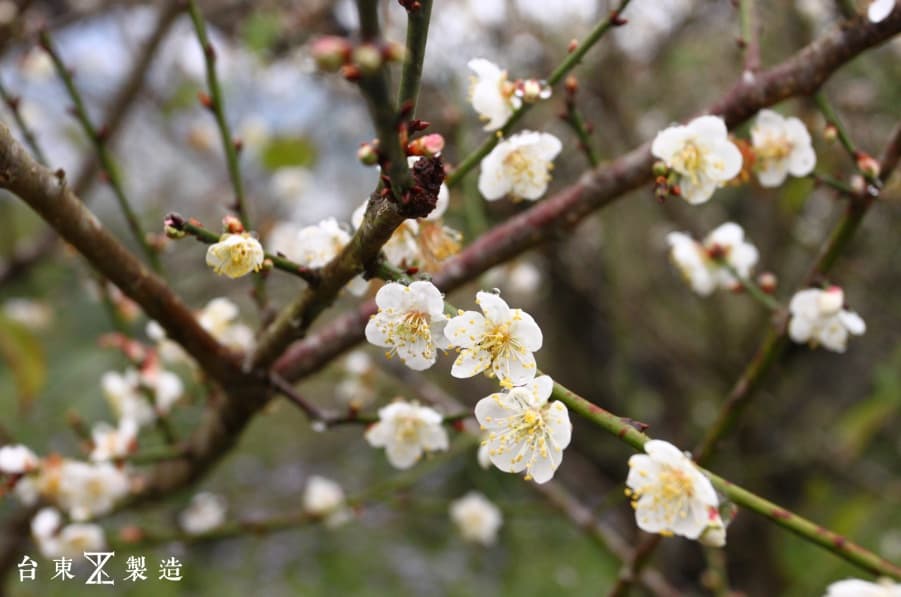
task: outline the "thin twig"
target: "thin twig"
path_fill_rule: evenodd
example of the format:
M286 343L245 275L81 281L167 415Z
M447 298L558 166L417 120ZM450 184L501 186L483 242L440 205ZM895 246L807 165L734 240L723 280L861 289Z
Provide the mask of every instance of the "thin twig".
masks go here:
M406 46L406 54L401 77L397 106L409 112L409 117L414 118L419 92L433 0L419 0L415 9L408 9L408 16Z
M133 236L138 243L152 267L157 272L162 271L158 253L150 244L126 195L119 171L107 146L105 132L96 128L88 115L82 96L75 85L72 74L62 60L47 30L42 30L39 36L42 47L48 54L73 103L75 115L95 149L107 180L118 202Z

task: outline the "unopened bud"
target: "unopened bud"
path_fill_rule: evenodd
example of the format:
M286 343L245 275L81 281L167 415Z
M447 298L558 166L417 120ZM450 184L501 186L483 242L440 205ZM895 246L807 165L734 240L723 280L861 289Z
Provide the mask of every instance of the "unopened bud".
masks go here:
M139 527L134 525L123 526L119 531L119 539L125 543L136 543L142 540L145 535L144 531Z
M183 238L187 235L183 230L179 230L171 226L165 226L164 229L165 234L168 238L175 239L179 239Z
M867 178L878 178L881 170L879 162L871 156L863 152L858 152L856 157L857 167Z
M665 162L659 160L654 162L653 166L652 171L655 177L666 177L669 172L669 169Z
M228 214L222 220L223 231L232 234L239 234L245 232L244 227L240 219L233 215Z
M578 79L574 75L570 75L566 77L564 85L566 92L570 95L574 95L578 91L579 87Z
M382 53L382 58L388 62L402 62L406 59L407 53L406 45L391 41L384 46Z
M361 73L370 74L374 73L381 68L383 61L382 52L375 46L371 44L363 44L353 49L352 56L352 62L357 65Z
M349 60L352 48L351 44L345 38L336 36L326 36L315 39L310 48L311 54L319 69L325 72L334 72L340 69Z
M211 96L206 93L201 91L197 94L199 102L207 109L213 109L213 102Z
M828 123L825 127L823 131L823 136L826 141L832 142L836 140L838 136L837 128L834 124Z
M360 162L365 165L370 166L374 165L378 163L378 141L376 140L370 143L362 143L357 152L357 157Z
M445 141L442 135L438 134L430 134L415 139L409 142L407 146L407 154L413 156L420 156L433 157L440 154L444 147Z
M573 38L569 43L567 48L567 52L570 53L574 52L578 47L579 43L577 39Z
M768 294L772 294L775 292L778 282L777 278L772 272L763 272L757 276L757 284L764 293Z
M860 174L856 174L851 176L850 181L850 186L854 192L858 195L862 195L866 192L867 188L867 184L864 178Z
M533 103L551 97L552 92L551 87L544 81L540 81L535 79L519 80L515 87L515 95L527 103Z
M265 258L262 263L260 270L263 272L271 271L274 267L274 262L269 258Z

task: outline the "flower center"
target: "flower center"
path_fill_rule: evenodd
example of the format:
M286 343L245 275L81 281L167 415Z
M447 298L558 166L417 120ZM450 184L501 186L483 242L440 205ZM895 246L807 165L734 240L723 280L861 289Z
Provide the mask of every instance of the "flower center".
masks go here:
M662 465L657 482L644 489L644 493L651 496L653 505L668 525L672 525L677 519L684 519L688 517L689 511L689 501L694 495L694 487L691 477L682 469ZM636 500L641 495L635 495Z
M548 182L550 177L548 173L550 163L543 168L537 168L535 162L531 160L520 150L515 150L508 154L504 159L503 164L512 178L521 180L526 179L530 184L537 185L542 185Z
M403 340L410 341L423 337L429 337L430 333L430 317L425 313L417 311L410 311L405 314L397 327L398 333Z
M418 440L419 432L419 420L412 417L402 417L397 420L395 426L395 438L400 441L406 443L416 442Z
M677 171L684 175L688 176L693 184L698 184L701 173L705 167L706 161L706 152L692 141L688 141L675 155L672 159L672 167Z
M793 149L793 143L783 134L769 135L761 145L755 148L756 156L762 161L769 162L783 160L790 155Z
M515 342L512 338L508 322L501 324L496 324L485 336L482 344L482 348L489 352L492 356L492 360L506 351Z

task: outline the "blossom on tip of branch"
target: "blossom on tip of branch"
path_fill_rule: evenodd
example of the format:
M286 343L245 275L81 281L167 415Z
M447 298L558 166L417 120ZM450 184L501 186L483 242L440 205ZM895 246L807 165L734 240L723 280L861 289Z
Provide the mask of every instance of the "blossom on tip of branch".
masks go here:
M219 495L208 492L200 492L193 496L187 508L180 513L178 519L181 529L191 535L205 534L219 527L225 522L227 506L225 499Z
M652 144L652 154L663 161L679 177L677 182L682 197L691 204L700 204L709 200L717 188L739 174L742 164L742 156L740 150L729 140L727 128L723 119L717 116L701 116L684 125L672 126L658 133Z
M476 74L472 77L470 89L470 101L482 120L486 121L484 130L493 131L501 128L506 122L515 110L521 106L521 100L514 95L515 89L514 84L507 79L507 72L488 60L480 58L469 60L466 66Z
M872 0L869 5L868 10L868 17L871 22L880 22L886 19L893 11L896 4L896 0Z
M447 431L442 427L442 415L431 408L412 402L397 401L379 410L379 421L367 430L365 438L372 447L384 447L389 462L397 469L408 469L418 462L425 451L446 451L449 445Z
M452 368L451 375L458 378L468 378L488 369L504 386L509 387L526 383L534 377L537 369L534 353L541 348L543 340L541 329L530 315L519 309L511 309L500 296L487 292L478 292L475 300L483 312L466 311L450 319L445 328L445 334L451 345L462 349Z
M667 241L670 246L670 258L694 291L703 296L709 296L716 288L733 289L740 285L731 271L730 267L743 278L747 279L758 259L758 251L753 245L745 241L743 229L735 223L727 222L715 229L700 243L684 233L672 232L668 234Z
M408 286L395 282L386 283L377 293L375 299L379 311L371 317L365 329L366 338L372 344L390 349L386 356L398 355L409 368L420 371L430 368L437 360L437 348L445 349L450 346L444 335L444 328L447 321L444 315L444 300L439 290L429 281L415 281Z
M498 532L503 522L503 518L500 509L482 494L475 491L471 491L463 497L453 501L450 507L450 516L464 540L486 546L492 546L496 541Z
M0 474L16 475L27 473L37 468L40 462L36 454L26 446L20 444L0 446Z
M509 194L517 199L536 200L544 194L551 178L550 171L553 167L553 160L561 152L562 144L558 138L548 133L528 131L523 131L502 141L481 161L478 187L481 194L490 201L499 199Z
M240 234L223 234L219 242L209 246L206 256L206 263L218 274L223 274L233 279L241 277L249 273L259 271L264 261L264 252L262 246L256 238L245 232Z
M308 481L302 499L304 511L313 516L323 519L328 527L335 527L345 523L351 518L351 512L347 506L344 492L341 486L335 481L314 474Z
M847 579L830 584L824 597L901 597L901 584L897 584L887 579L881 579L875 583L857 579Z
M712 546L721 546L725 544L725 527L719 512L719 499L710 481L685 454L672 444L661 440L649 440L644 447L646 454L635 454L629 460L630 471L626 483L628 487L626 492L631 498L639 528L649 533L673 534L695 539Z
M791 318L788 331L792 340L798 343L806 343L813 347L821 345L829 350L840 353L845 352L849 335L862 335L866 330L865 322L857 313L843 308L844 304L844 292L839 286L833 286L825 290L813 288L802 290L796 293L791 300L789 307Z
M554 386L551 377L544 375L531 380L527 385L514 387L504 392L492 394L480 400L475 406L475 416L486 435L483 441L488 448L488 458L501 471L517 473L525 471L525 478L540 484L550 480L562 461L563 450L570 444L572 428L567 407L560 401L549 402Z
M798 118L792 117L786 118L771 110L760 110L751 129L751 137L758 180L763 187L775 187L781 185L788 174L797 177L805 176L812 171L816 163L816 155L812 147L810 134L805 126Z
M93 448L89 458L94 461L107 461L127 456L136 446L138 430L138 425L134 420L127 418L122 418L116 428L105 422L96 423L91 431Z

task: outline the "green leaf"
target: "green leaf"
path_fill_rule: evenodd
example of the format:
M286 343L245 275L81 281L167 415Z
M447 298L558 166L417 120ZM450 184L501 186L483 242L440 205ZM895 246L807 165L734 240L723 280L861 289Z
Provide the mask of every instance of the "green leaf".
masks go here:
M44 385L46 378L46 362L44 353L39 341L28 328L0 314L0 359L9 367L18 390L19 401L22 407L27 407Z
M262 154L262 164L268 170L273 171L283 167L310 166L316 159L316 148L309 139L302 137L275 137L270 140L264 148Z

